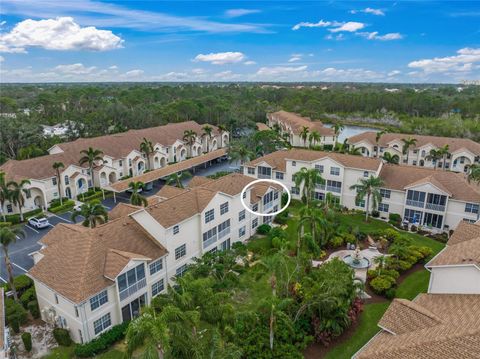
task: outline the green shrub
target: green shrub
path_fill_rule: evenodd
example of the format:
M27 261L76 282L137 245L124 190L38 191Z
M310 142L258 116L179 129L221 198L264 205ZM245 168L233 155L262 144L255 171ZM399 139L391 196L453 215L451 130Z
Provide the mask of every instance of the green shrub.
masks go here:
M390 289L395 283L396 282L394 278L393 278L389 276L381 275L376 277L370 281L370 285L372 289L376 294L380 294L380 295L384 294L386 290Z
M343 238L345 242L350 244L354 244L356 243L356 239L355 235L354 235L350 233L347 233L343 235Z
M27 275L23 274L18 276L14 278L14 284L15 288L19 294L22 293L29 288L33 286L33 280L29 277Z
M126 330L128 326L128 321L113 327L109 330L100 335L99 337L88 343L76 346L74 352L77 357L92 357L106 350L116 342L124 338Z
M33 318L36 319L40 318L40 312L38 304L39 303L35 300L33 300L27 304L27 308L30 312Z
M328 151L332 151L333 149L333 145L331 144L327 144L323 145L323 150Z
M4 302L5 306L5 314L7 323L10 325L15 333L19 333L19 326L25 324L27 320L27 313L21 304L16 302L10 298L6 298Z
M12 214L10 215L6 215L6 222L10 222L13 225L21 223L19 214ZM31 217L32 217L41 213L44 211L40 208L27 212L24 213L24 221ZM0 218L3 222L3 216L1 216Z
M400 238L400 233L397 231L393 229L389 228L382 231L381 230L381 235L384 237L391 243Z
M277 215L274 219L274 223L276 223L280 225L284 225L287 224L288 218L288 217Z
M385 292L385 296L386 298L391 300L392 299L396 297L396 289L392 287L392 288L387 289Z
M10 222L0 222L0 228L5 227L9 227L13 224Z
M65 329L61 328L54 328L53 333L53 335L58 344L62 346L69 346L73 343L72 342L69 331Z
M387 261L387 267L388 269L392 269L400 272L405 271L411 268L413 264L404 260L393 258L389 258Z
M340 236L336 236L332 238L331 238L328 243L330 247L335 248L337 248L343 245L344 241L344 238Z
M271 226L267 224L261 224L257 229L257 233L263 235L265 235L269 233L271 229Z
M419 246L418 245L417 250L422 254L423 258L428 258L433 252L433 251L430 247L424 246Z
M380 212L377 210L372 210L371 215L373 218L378 218L380 216Z
M402 218L400 214L394 213L390 213L389 216L389 222L394 225L400 225L402 221Z
M53 199L50 203L49 210L53 208L55 208L61 206L61 202L59 198L55 199ZM69 201L69 198L65 197L63 198L62 199L64 205L65 203L65 202Z
M31 334L28 332L24 332L23 334L22 332L21 338L22 340L26 351L29 352L32 350L32 341Z
M35 289L34 287L31 287L24 291L24 292L20 297L20 302L22 303L23 307L27 309L28 307L28 303L32 301L32 300L36 300L36 296Z
M73 200L67 200L69 201L65 201L63 205L59 205L53 208L51 206L48 210L53 213L57 213L65 211L70 210L74 207L75 203Z

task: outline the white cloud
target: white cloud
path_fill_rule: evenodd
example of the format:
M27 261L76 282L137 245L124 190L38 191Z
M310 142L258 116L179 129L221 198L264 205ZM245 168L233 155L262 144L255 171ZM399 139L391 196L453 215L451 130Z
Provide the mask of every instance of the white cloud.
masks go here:
M222 65L226 64L237 63L242 61L247 57L243 53L239 52L223 52L219 53L200 54L195 57L194 61L197 62L201 61L202 62L209 62L215 65Z
M316 23L306 22L301 22L297 24L292 27L292 30L296 31L303 27L311 28L320 27L328 27L338 23L335 22L333 23L329 21L325 21L321 20Z
M457 51L457 55L445 57L429 59L424 59L413 61L408 64L408 67L421 70L428 74L433 73L463 73L473 71L480 61L480 48L463 48Z
M227 71L219 72L214 74L213 76L216 80L223 81L228 81L232 80L237 79L241 76L238 74L236 74L229 70Z
M181 81L186 80L190 77L189 76L186 72L170 72L159 76L155 76L152 80L161 81Z
M400 72L402 71L396 70L394 70L390 72L387 75L387 76L392 77L396 76L402 73Z
M384 35L378 35L378 32L374 31L376 32L358 32L357 35L364 37L370 40L376 40L385 41L398 40L403 38L403 35L399 33L388 33Z
M59 17L55 19L37 20L27 19L16 24L14 28L9 32L0 34L0 51L18 53L27 53L26 48L31 47L39 47L50 50L78 50L105 51L120 48L122 47L123 40L119 37L108 30L100 30L92 26L86 27L82 27L75 22L73 18L69 17Z
M349 32L355 32L365 27L365 23L355 22L349 21L339 26L334 28L328 29L329 31L334 33L337 32L344 32L342 31Z
M125 73L123 76L129 78L133 78L142 76L144 73L144 71L139 69L133 69L135 70L131 70Z
M349 12L353 14L360 13L365 13L374 15L379 16L383 16L385 15L384 11L380 9L376 9L367 7L367 8L360 10L352 10Z
M257 71L256 75L259 76L271 77L272 76L283 76L294 73L299 73L304 71L308 68L307 67L306 65L302 66L294 67L286 66L266 67L262 67Z
M98 68L94 66L89 67L85 67L82 63L76 63L74 64L60 65L56 66L53 70L60 73L64 74L73 75L81 75L90 74Z
M319 80L326 81L334 81L338 82L345 81L359 81L364 82L373 81L377 81L385 78L385 74L371 70L361 69L339 69L331 67L321 70L317 71L313 71L310 75L315 78Z
M0 56L0 62L4 62L5 60L6 59L2 56Z
M331 34L326 35L325 38L325 39L329 40L333 40L340 41L345 40L345 38L343 34L341 33L334 36Z
M315 28L319 27L328 28L328 31L333 32L355 32L367 26L363 23L350 21L349 22L327 21L321 20L316 23L308 22L302 22L298 23L291 28L295 31L301 29L302 27L311 28Z
M202 75L208 73L208 70L200 68L195 68L194 70L193 68L191 72L196 75Z
M261 11L257 9L230 9L225 12L225 16L232 18L251 14L258 13Z
M108 68L111 70L118 70L118 66L114 65L113 65Z
M302 60L303 55L301 54L292 54L292 55L288 61L289 62L296 62Z
M255 61L249 60L247 61L246 62L245 60L244 65L255 65L256 63Z

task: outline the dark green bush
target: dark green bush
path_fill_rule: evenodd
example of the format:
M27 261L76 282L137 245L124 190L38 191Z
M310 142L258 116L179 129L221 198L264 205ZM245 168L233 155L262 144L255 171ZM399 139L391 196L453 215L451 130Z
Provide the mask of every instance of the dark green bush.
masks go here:
M389 216L389 222L394 225L400 225L402 221L402 218L400 214L394 213L390 213Z
M19 214L13 214L11 215L6 215L6 222L9 222L14 225L14 224L18 224L21 223ZM32 217L41 213L43 213L43 210L39 208L25 213L23 214L24 216L24 221L31 217ZM3 221L3 216L0 216L0 221Z
M73 343L72 342L69 331L65 329L61 328L54 328L53 333L53 335L58 344L62 346L69 346Z
M378 218L380 216L380 212L378 210L374 210L371 212L371 216L375 218Z
M393 278L389 276L383 275L381 275L376 277L370 281L370 285L372 289L376 294L380 294L381 295L383 294L395 284L396 280Z
M106 350L116 342L124 338L126 330L128 326L128 322L124 322L124 323L114 326L109 330L100 335L99 337L88 343L76 346L74 352L77 357L92 357Z
M340 236L334 236L336 237L332 237L328 242L328 245L332 248L337 248L343 245L344 243L344 238Z
M22 340L26 351L29 352L32 350L32 341L31 334L28 332L24 332L23 334L22 332L21 338Z
M22 303L23 307L27 309L28 305L28 303L36 299L35 287L31 287L24 291L24 292L20 297L20 302Z
M27 304L27 307L31 314L34 319L36 319L40 318L40 312L38 304L39 303L35 300L33 300Z
M57 213L69 210L73 208L75 204L76 203L72 200L67 200L69 201L65 201L63 205L59 205L52 208L51 206L48 210L53 213Z
M323 147L323 150L328 151L329 151L333 150L333 145L329 144L325 144Z
M55 199L53 199L50 203L49 210L50 210L57 207L61 206L61 202L59 198ZM63 204L64 204L69 201L69 198L65 197L63 199L62 197Z
M277 215L274 219L274 223L276 223L280 225L284 225L287 224L288 218L288 217Z
M24 292L29 288L33 286L33 280L26 275L24 274L18 276L14 278L14 285L19 295Z
M9 227L13 224L10 222L0 222L0 228L5 227Z
M4 302L5 306L5 314L7 323L11 326L15 333L18 333L20 325L25 324L27 320L27 313L21 304L16 302L10 298L6 298Z
M396 289L392 287L392 288L387 289L384 294L386 298L391 300L391 299L395 298L396 294Z
M271 228L271 226L267 224L261 224L257 229L257 233L264 235L268 234L270 232Z
M345 242L350 244L354 244L356 243L356 239L355 235L348 233L344 234L343 233L343 238Z

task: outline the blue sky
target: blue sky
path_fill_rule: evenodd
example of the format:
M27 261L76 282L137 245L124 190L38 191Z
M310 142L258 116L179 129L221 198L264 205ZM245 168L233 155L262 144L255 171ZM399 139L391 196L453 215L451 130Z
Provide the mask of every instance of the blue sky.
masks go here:
M473 1L396 1L368 2L354 1L296 2L290 1L184 1L2 0L0 27L0 81L5 82L107 81L345 81L390 82L455 82L480 79L480 3Z

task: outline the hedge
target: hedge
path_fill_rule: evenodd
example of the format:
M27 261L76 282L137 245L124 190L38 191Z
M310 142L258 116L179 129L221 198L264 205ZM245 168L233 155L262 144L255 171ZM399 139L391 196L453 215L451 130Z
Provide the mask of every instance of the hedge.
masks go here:
M129 323L125 322L118 325L114 326L109 330L100 335L99 337L88 343L79 345L76 346L74 352L77 357L87 358L92 357L106 350L116 342L124 338L125 337L125 333Z
M25 324L27 320L27 313L21 304L16 302L11 298L6 298L4 302L5 304L5 314L7 322L12 328L15 333L18 333L20 325Z
M9 227L13 224L10 222L0 222L0 228L5 227Z
M5 216L6 220L6 222L10 222L12 224L17 224L21 223L20 218L20 214L10 214L12 215L7 215ZM32 217L40 213L43 213L43 210L40 208L24 213L23 212L24 220L26 220L30 217ZM4 222L3 221L3 216L0 216L0 221Z
M14 278L14 284L15 288L19 294L19 295L29 288L33 286L33 280L29 277L27 275L23 274L18 276Z
M62 346L70 346L72 343L72 341L68 330L61 328L54 328L53 333L53 335L58 344Z
M63 203L65 204L53 207L49 207L48 211L52 212L53 213L57 213L72 209L74 207L75 203L73 200L69 200L65 202Z
M262 234L260 235L265 235L269 233L271 229L271 226L267 224L261 224L257 229L257 233Z
M27 307L31 314L33 318L37 319L40 318L40 312L39 308L38 303L35 299L27 304Z
M55 208L60 206L61 204L61 202L59 198L55 198L57 199L53 199L50 203L50 208ZM63 203L69 201L69 198L65 197L62 198Z
M23 334L22 332L21 338L22 340L26 351L29 352L32 350L32 341L31 334L28 332L24 332Z
M34 287L29 287L20 297L20 301L26 310L27 308L28 310L28 305L30 301L36 300L36 296L35 289Z

